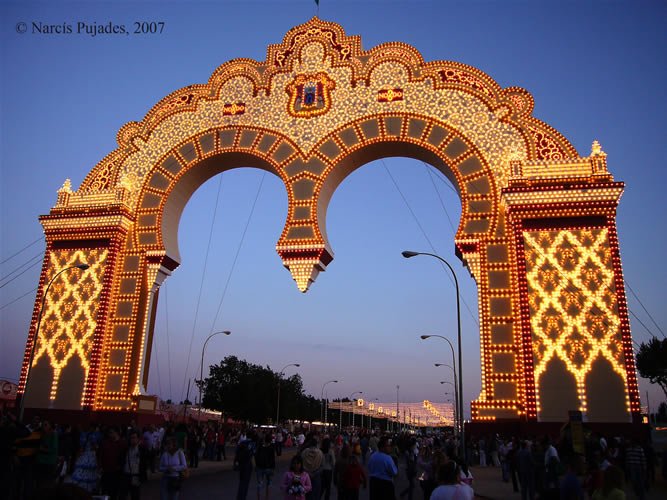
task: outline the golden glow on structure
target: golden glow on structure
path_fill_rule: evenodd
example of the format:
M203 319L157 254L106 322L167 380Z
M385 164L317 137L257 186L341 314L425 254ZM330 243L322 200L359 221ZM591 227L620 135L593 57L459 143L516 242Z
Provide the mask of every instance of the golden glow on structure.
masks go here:
M94 332L96 327L96 318L104 271L107 251L94 249L89 251L55 250L50 253L50 276L54 275L63 269L83 263L90 265L88 270L61 274L52 285L49 294L46 298L33 361L33 367L45 356L53 370L53 376L50 392L50 399L54 400L58 391L61 371L70 362L72 357L76 356L84 370L86 379L88 377Z
M616 208L624 187L607 171L607 157L598 142L593 143L590 156L582 158L561 133L532 116L534 101L530 93L519 87L504 88L479 69L451 61L425 61L416 49L398 41L363 50L360 37L347 35L341 26L315 18L288 31L281 43L269 46L265 60L236 59L219 66L206 83L177 90L157 103L142 120L125 124L117 134L118 148L101 160L76 191L66 180L49 215L41 217L48 245L40 282L41 290L65 261L51 262L51 252L80 253L92 267L85 274L99 294L99 304L93 315L93 301L50 298L35 362L45 356L59 374L72 359L80 358L87 375L82 404L97 410L130 410L146 390L154 314L161 284L179 265L177 216L200 179L234 167L258 166L278 175L286 187L289 214L275 249L303 293L334 258L325 232L328 203L338 186L354 169L375 159L398 154L429 162L454 181L461 198L461 219L455 237L456 249L478 284L483 389L471 409L473 420L538 419L540 379L548 370L549 359L562 358L577 380L580 408L586 409L585 391L592 358L603 356L626 383L624 395L630 414L639 414L639 401L615 223ZM21 380L22 391L40 301L37 297ZM52 384L51 399L59 386L57 373ZM191 175L194 169L209 169L203 176ZM89 261L93 247L99 256ZM76 310L75 320L65 315ZM546 227L530 226L537 220Z
M530 322L533 334L532 340L535 363L534 374L539 393L539 379L552 357L556 356L564 361L568 371L572 373L576 380L580 403L579 410L586 412L586 402L585 379L597 357L602 356L610 362L613 368L625 381L626 373L623 352L619 347L622 341L614 285L614 275L607 229L589 229L550 231L524 231L527 267L528 297L531 314ZM626 394L627 407L629 412L631 402Z

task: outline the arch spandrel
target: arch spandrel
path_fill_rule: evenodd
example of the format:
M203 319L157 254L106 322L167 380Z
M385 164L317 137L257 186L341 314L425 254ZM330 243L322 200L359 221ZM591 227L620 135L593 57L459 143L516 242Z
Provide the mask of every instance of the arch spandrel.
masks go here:
M340 25L315 18L288 31L281 43L268 46L266 60L236 59L220 65L205 84L187 86L170 94L155 105L141 121L127 123L117 134L118 147L93 168L77 192L63 185L51 214L42 218L49 245L90 240L90 246L110 253L100 321L86 330L98 339L86 356L94 361L87 370L83 400L97 409L131 409L145 391L154 313L160 284L178 264L177 228L181 210L194 190L215 173L244 165L266 169L283 179L288 199L288 217L276 248L301 291L305 291L334 256L326 235L326 213L331 196L347 175L366 162L389 156L406 156L427 162L448 176L461 196L461 218L455 238L457 252L475 278L479 294L482 393L472 404L472 419L523 418L538 419L539 380L550 372L546 362L554 357L567 364L566 331L546 358L539 349L547 333L532 303L547 292L536 286L540 257L525 249L533 231L557 229L552 241L583 226L604 229L612 257L599 265L617 298L617 309L607 311L612 368L626 374L628 415L638 412L638 397L615 227L615 210L622 188L607 171L606 156L595 143L590 156L581 158L565 137L532 115L535 101L529 92L519 87L503 88L488 75L473 67L451 61L425 61L417 49L402 43L386 43L364 51L359 36L348 36ZM577 372L580 394L591 367L587 365ZM53 272L45 258L41 282ZM23 371L36 329L33 321ZM580 324L593 321L583 311Z

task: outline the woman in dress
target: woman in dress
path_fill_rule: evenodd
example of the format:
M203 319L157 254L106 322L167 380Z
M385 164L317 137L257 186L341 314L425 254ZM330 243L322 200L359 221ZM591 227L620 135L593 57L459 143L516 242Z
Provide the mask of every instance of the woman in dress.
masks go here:
M102 439L102 435L97 426L93 423L87 431L81 431L79 435L79 450L71 478L71 482L91 493L96 492L98 488L99 477L100 479L97 460L97 449Z

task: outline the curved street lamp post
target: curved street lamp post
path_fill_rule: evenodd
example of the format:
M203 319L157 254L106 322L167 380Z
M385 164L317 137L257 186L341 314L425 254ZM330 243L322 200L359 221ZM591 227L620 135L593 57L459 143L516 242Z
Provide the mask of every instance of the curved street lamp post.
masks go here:
M59 275L69 270L76 269L83 271L87 270L90 266L87 264L79 264L64 268L58 272L52 277L47 286L42 297L34 338L31 346L23 392L21 396L18 420L22 423L24 412L26 391L32 366L35 350L39 336L39 332L46 299L49 289Z
M458 396L456 390L456 385L453 383L449 381L440 381L440 384L447 384L452 385L454 392L452 393L447 392L444 394L450 395L454 394L453 395L455 400L454 413L453 411L455 435L457 433L458 411Z
M324 401L324 390L327 384L332 383L338 383L338 380L330 380L326 382L325 382L322 387L321 396L320 403L321 401L321 420L319 421L324 421L326 425L328 419L326 407L326 401ZM324 414L322 417L322 413Z
M461 323L460 304L460 293L458 281L455 271L449 263L443 258L436 254L423 252L403 251L401 255L405 258L409 258L420 255L425 255L433 257L445 264L452 274L456 290L457 322L458 359L458 396L461 444L461 455L464 461L466 461L466 450L464 424L463 399L462 361ZM428 338L431 336L422 336L422 338Z
M355 406L353 396L357 394L363 394L363 391L356 391L351 394L349 398L352 403L352 428L354 428L355 412Z
M226 330L222 331L215 332L209 335L205 341L202 348L200 368L199 391L199 402L198 421L202 420L201 419L201 412L203 403L202 399L203 377L203 366L205 349L207 344L210 339L216 335L220 334L224 334L226 337L232 333Z
M297 363L291 363L284 366L281 370L278 375L278 384L277 399L276 422L277 429L279 425L279 417L280 401L281 379L282 375L284 375L284 371L289 367L293 366L298 368L301 365Z
M434 367L440 367L442 366L450 368L453 372L454 380L453 387L454 385L454 392L456 409L455 413L457 420L455 420L455 427L458 432L459 426L458 422L459 408L458 391L457 376L455 366L456 366L454 358L454 351L453 347L451 343L447 338L443 337L447 342L451 348L453 364L449 365L444 363L434 363ZM428 336L421 336L422 340L424 337L428 338Z
M379 402L379 398L375 398L373 399L373 403L374 407L373 410L369 410L369 429L371 432L371 434L373 430L372 425L372 411L377 411L375 407L375 403L378 402Z

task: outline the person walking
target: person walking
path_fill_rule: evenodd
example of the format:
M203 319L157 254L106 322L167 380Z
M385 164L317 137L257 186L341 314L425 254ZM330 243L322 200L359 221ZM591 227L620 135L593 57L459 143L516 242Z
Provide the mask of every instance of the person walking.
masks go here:
M121 498L126 499L128 494L132 500L139 500L141 495L141 483L147 480L147 475L148 463L150 459L150 453L141 441L137 431L131 430L129 433L129 445L124 459L123 468L123 481L121 491Z
M370 479L369 483L370 487L370 500L395 500L395 491L393 479L398 473L397 467L390 455L393 449L392 440L387 437L383 437L378 444L378 451L372 454L368 462L368 471Z
M275 437L274 441L276 450L276 456L280 457L282 453L282 450L284 438L282 430L279 428L276 429Z
M111 500L116 500L119 498L120 486L122 482L122 465L127 446L125 441L121 439L119 431L115 426L108 429L106 438L102 442L98 451L99 465L102 471L101 484L101 490L103 495L108 495Z
M526 440L522 440L520 445L520 449L517 454L516 459L521 495L522 500L535 500L535 464L533 459L533 455Z
M407 449L405 450L404 454L406 465L406 475L408 482L407 487L400 494L400 498L407 496L408 500L413 500L413 490L414 490L417 472L418 450L416 440L412 438Z
M626 495L624 490L623 477L623 471L618 467L614 465L610 465L604 470L602 486L594 491L591 500L626 500Z
M358 459L355 455L350 455L344 468L341 480L342 482L343 488L339 490L338 500L359 500L359 491L362 485L365 489L367 486L367 480L365 472Z
M480 463L478 464L482 467L486 467L487 466L486 457L486 442L483 436L478 441L478 449L479 459Z
M645 481L646 467L646 460L643 449L637 439L633 438L625 452L625 463L626 473L635 494L639 500L644 500L646 497L646 485Z
M225 448L226 444L226 437L224 429L220 428L217 433L217 461L226 460L226 452Z
M37 485L38 488L47 488L55 485L56 475L56 467L58 460L58 435L49 420L42 421L41 438L35 461Z
M239 471L239 484L237 492L236 500L246 500L253 466L252 461L253 454L250 444L250 440L241 440L237 446L234 461L234 470Z
M92 426L89 430L80 432L79 437L80 442L79 445L78 455L75 462L71 478L71 482L91 493L95 492L98 488L98 484L99 480L98 471L97 450L101 441L101 434L96 426Z
M317 446L317 441L315 437L309 435L308 439L305 441L303 450L301 452L303 470L308 473L311 484L311 491L306 494L306 500L320 500L321 495L322 475L322 467L324 460L324 456L322 452Z
M334 467L333 478L333 482L337 490L337 500L345 500L348 498L346 492L344 479L344 475L347 464L348 465L351 454L349 446L343 445L340 450L340 452Z
M330 500L333 474L336 462L335 455L330 438L326 437L322 442L321 449L324 458L322 466L321 493L325 500Z
M265 500L269 500L269 491L276 465L276 452L271 433L266 432L262 445L258 447L255 456L256 473L257 483L257 500L261 500L261 495L263 489L264 491Z
M455 461L449 461L438 469L438 480L439 486L435 488L429 499L432 500L473 500L474 496L474 490L467 484L459 482L460 472Z
M185 455L182 449L178 447L177 441L173 436L165 439L165 451L162 453L159 466L159 471L163 473L160 488L160 500L178 500L181 489L181 472L187 468L187 463Z

